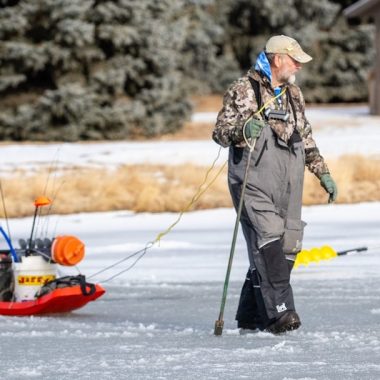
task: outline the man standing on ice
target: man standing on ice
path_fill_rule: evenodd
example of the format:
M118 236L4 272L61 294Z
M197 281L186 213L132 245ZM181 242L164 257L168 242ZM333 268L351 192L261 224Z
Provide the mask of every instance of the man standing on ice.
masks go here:
M234 205L237 210L242 190L242 184L246 166L249 165L248 181L245 191L242 214L240 220L247 244L250 266L242 291L236 317L239 328L253 330L257 328L276 334L296 329L302 324L295 309L290 279L290 274L297 254L301 249L304 224L301 219L302 196L305 165L318 177L322 186L329 194L329 202L335 201L337 194L337 188L321 155L312 136L312 129L305 115L305 102L300 88L294 84L295 75L303 63L309 62L313 58L304 52L295 39L282 35L271 37L267 42L264 51L259 54L255 66L250 69L245 76L235 81L225 93L222 108L218 115L212 139L224 147L229 146L229 159L228 184ZM249 150L244 136L252 142L256 140L255 147L250 162L247 162ZM256 113L262 108L262 112Z

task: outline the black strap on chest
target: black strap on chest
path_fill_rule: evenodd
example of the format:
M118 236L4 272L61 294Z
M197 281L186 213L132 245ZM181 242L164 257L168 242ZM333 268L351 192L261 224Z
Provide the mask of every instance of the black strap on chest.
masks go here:
M262 99L260 89L260 83L256 80L251 77L248 77L255 95L256 100L258 108L259 111L262 107Z
M295 125L297 125L297 117L296 110L293 97L292 98L291 92L289 89L287 92L289 100L289 102L291 106L293 114L293 116L295 121Z

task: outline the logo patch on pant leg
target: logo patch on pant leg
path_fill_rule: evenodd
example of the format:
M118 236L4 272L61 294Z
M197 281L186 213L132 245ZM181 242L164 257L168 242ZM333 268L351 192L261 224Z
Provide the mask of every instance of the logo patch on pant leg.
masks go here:
M279 313L287 310L287 308L285 304L285 303L280 304L282 305L276 305L277 312L279 312Z

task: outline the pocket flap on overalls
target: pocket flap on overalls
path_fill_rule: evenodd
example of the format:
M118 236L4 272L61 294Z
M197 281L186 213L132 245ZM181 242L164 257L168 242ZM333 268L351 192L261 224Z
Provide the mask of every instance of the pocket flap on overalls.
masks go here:
M289 229L290 230L303 230L307 223L299 219L287 219L286 221L285 228Z
M285 229L283 240L283 249L285 254L295 254L301 251L302 247L303 233L306 223L299 219L287 219Z

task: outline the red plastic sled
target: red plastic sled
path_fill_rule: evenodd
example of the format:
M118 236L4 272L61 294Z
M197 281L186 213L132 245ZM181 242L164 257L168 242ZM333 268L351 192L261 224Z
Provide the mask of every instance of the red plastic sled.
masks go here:
M96 289L94 293L90 295L83 295L80 285L62 288L58 288L47 294L35 300L20 302L0 302L0 315L24 316L28 316L41 314L62 313L67 313L85 306L88 302L93 301L100 297L105 293L105 289L100 286L101 285L95 284Z

